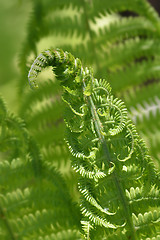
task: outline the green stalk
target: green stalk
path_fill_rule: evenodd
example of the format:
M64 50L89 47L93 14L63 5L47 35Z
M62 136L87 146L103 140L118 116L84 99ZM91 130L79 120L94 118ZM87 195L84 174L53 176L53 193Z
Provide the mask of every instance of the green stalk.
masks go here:
M131 236L130 236L132 240L137 240L136 232L133 223L132 218L130 214L130 211L128 203L124 193L123 188L119 180L118 180L116 172L115 171L112 173L113 179L114 180L117 190L117 191L119 194L119 198L121 202L126 216L127 222L131 231ZM102 128L100 120L95 106L91 96L89 96L89 100L91 108L91 113L94 120L95 118L95 126L97 133L99 137L99 139L103 147L104 154L106 157L107 162L107 166L109 166L110 162L112 161L111 158L106 142L106 140L104 136L101 132L102 132Z

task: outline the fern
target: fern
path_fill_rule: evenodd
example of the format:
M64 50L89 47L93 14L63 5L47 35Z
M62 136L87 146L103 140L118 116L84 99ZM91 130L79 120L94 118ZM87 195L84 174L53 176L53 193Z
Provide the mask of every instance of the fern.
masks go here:
M17 100L18 117L8 111L0 97L0 239L20 239L24 240L33 239L90 239L130 239L131 229L135 229L136 239L159 240L159 177L148 154L152 157L159 171L160 167L159 94L160 90L159 79L159 45L160 23L158 14L147 0L105 0L99 1L91 0L32 0L32 8L27 27L27 33L19 55L19 65L20 73ZM91 70L86 74L85 87L80 76L75 79L75 63L66 65L62 63L62 69L55 67L55 75L51 75L48 69L38 76L38 81L41 80L37 91L29 91L27 83L27 75L32 63L44 47L49 48L62 48L81 59L84 65L93 67L95 79ZM60 75L66 68L70 68L73 82L63 82ZM107 165L102 141L106 142L111 160ZM117 177L125 200L120 200L120 194L115 183ZM107 78L111 85L115 97L112 97L111 88L105 80L96 80L96 78ZM86 68L80 73L81 64L76 60L80 64L77 68L76 76L86 73ZM149 146L149 153L136 130ZM90 98L93 102L97 111L92 110ZM61 82L61 87L56 79L57 75ZM129 119L130 117L136 125L136 129ZM127 219L131 219L131 228ZM33 81L37 74L33 73ZM49 59L44 53L47 62ZM123 206L124 201L127 211ZM57 55L57 64L59 59Z
M149 236L154 238L154 234L159 234L159 225L160 221L159 210L159 185L158 176L143 142L138 135L134 126L128 118L127 114L127 110L124 103L111 95L111 89L108 83L104 80L98 80L93 77L92 69L82 67L80 60L69 53L58 49L45 51L38 56L34 62L29 72L29 83L32 88L38 88L36 81L38 73L48 66L52 66L57 78L61 83L64 89L63 99L66 104L65 123L66 121L66 141L72 155L72 163L73 167L79 174L79 190L81 194L81 209L84 219L82 222L87 239L91 239L104 238L112 234L120 238L122 232L124 238L135 239L143 239ZM145 205L139 203L137 208L136 200L139 202L145 202Z
M19 88L25 102L24 95L28 71L32 60L38 55L43 47L42 42L49 48L51 46L65 49L81 59L83 63L94 67L94 75L98 78L105 78L108 74L113 91L119 97L123 99L126 94L130 91L135 92L135 86L143 90L147 90L149 100L151 93L146 88L147 83L154 87L155 82L159 82L159 34L160 30L159 17L157 13L149 3L145 0L139 0L101 1L102 2L82 0L84 1L57 1L33 1L33 10L29 21L28 32L25 43L21 52L19 64L21 70L21 74ZM154 154L155 150L152 148L152 144L147 143L151 155L157 162L158 151ZM128 97L125 101L129 111L132 107L132 103L129 98L133 96L128 95ZM126 17L122 14L126 11L129 11L135 15ZM50 90L48 85L48 91L46 84L46 89L49 93L44 96L50 100ZM156 114L154 118L157 130L158 129L158 118ZM20 107L20 113L24 108L23 103ZM53 117L46 113L51 122ZM32 115L29 115L29 121L32 122ZM30 127L36 129L36 125L34 124ZM45 124L48 120L44 116ZM141 95L144 101L146 96ZM145 133L145 139L149 138ZM27 108L32 105L28 103ZM64 138L61 134L61 141ZM28 96L32 96L31 92ZM25 119L26 116L21 115ZM159 87L156 88L159 92ZM34 134L36 137L36 130Z
M57 239L62 239L66 232L67 239L75 238L77 240L80 235L79 230L78 232L80 217L78 207L73 204L68 188L63 177L53 166L46 163L43 159L38 146L28 133L25 126L24 122L20 119L7 112L4 102L0 99L1 112L0 117L1 128L0 141L1 150L0 173L0 237L2 239L47 239L49 235L51 240L55 235Z

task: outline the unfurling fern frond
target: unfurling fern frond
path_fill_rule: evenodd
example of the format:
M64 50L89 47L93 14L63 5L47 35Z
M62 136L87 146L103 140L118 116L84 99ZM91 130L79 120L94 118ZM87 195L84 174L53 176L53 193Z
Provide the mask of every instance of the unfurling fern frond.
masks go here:
M87 239L146 239L146 237L153 238L160 233L159 182L158 176L144 143L140 138L136 131L135 126L132 124L127 115L127 109L122 101L114 97L111 93L111 88L105 80L98 80L93 77L92 69L88 68L83 68L80 60L69 53L59 49L55 50L46 50L38 56L31 67L29 74L29 81L31 88L38 88L36 81L38 73L48 66L52 66L57 78L60 82L64 89L63 99L66 104L65 111L66 135L66 141L72 155L72 164L75 171L79 173L79 190L81 194L81 208L83 216L82 222L84 234ZM152 200L152 207L150 204Z
M71 0L61 1L42 0L40 1L33 1L33 10L29 22L27 32L27 36L19 58L19 64L21 71L21 75L19 83L19 91L21 98L25 99L24 95L25 91L27 75L31 61L40 53L44 45L48 48L52 47L65 49L81 59L85 65L94 66L94 75L98 78L110 75L110 81L113 91L117 97L122 96L122 98L131 90L136 95L135 87L139 87L141 91L146 90L148 100L151 96L151 91L147 90L146 86L150 84L153 88L155 83L159 82L160 74L159 61L160 43L159 45L160 25L160 18L154 8L149 4L148 0L103 0L99 1L93 0L77 0L69 1ZM43 126L51 125L53 115L49 115L51 108L46 108L46 119L44 113L42 121L38 121L37 127L34 131L35 138L40 139L41 142L47 145L48 141L43 141L43 139L51 139L52 131L47 128L45 136L42 132ZM159 149L159 134L157 133L158 125L158 117L154 116L154 123L150 123L155 129L151 137L156 140L156 148L150 141L148 144L152 158L157 162L160 154ZM62 124L58 124L58 129L54 128L55 134L60 133L59 139L63 136ZM129 110L131 107L129 98L125 101ZM35 120L28 128L34 129ZM29 121L32 122L32 114L29 114ZM44 109L43 108L36 116L40 116ZM156 85L157 91L160 91L159 85ZM140 94L144 101L146 96ZM139 129L139 122L137 122L137 129ZM19 107L23 109L23 104ZM146 138L149 139L148 135L146 134ZM136 96L133 100L136 101Z

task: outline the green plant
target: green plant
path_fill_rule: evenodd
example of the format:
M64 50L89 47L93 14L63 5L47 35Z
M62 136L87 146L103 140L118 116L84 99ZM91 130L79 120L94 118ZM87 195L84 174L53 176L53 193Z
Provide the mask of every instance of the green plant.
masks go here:
M160 27L159 16L146 0L92 1L82 0L66 1L37 0L33 1L33 9L28 26L28 32L19 57L20 74L19 89L17 97L19 115L24 121L9 113L6 109L2 100L0 100L0 221L0 239L40 239L83 239L84 237L94 239L129 239L132 225L137 226L135 236L139 239L159 239L159 173L155 169L144 144L127 115L126 105L128 109L129 117L133 119L140 134L147 142L150 154L159 170L160 129L159 120L159 94L160 90L159 77L159 41ZM50 81L40 81L38 91L30 91L27 84L27 75L33 61L44 47L49 49L51 46L65 49L81 59L84 65L93 67L96 78L107 78L112 88L115 97L111 98L111 90L108 83L104 80L98 80L88 81L93 74L89 68L86 78L85 92L79 78L73 79L73 83L69 81L69 86L62 82L61 87L55 77L47 72L38 76L38 80L52 78ZM108 167L104 163L102 141L107 139L108 149L112 160ZM68 149L64 141L64 127L63 115L64 109L67 128L66 139L73 155L71 158ZM109 194L104 190L110 187L113 182L113 191ZM114 198L109 207L105 207L104 202ZM77 103L82 106L78 116L74 114L78 108ZM91 106L91 96L97 111L97 115ZM74 64L72 56L69 68L73 71ZM119 187L115 187L116 178L121 179ZM113 110L117 105L121 108L119 112ZM115 199L122 193L121 202ZM56 68L56 73L58 77L61 69ZM54 59L55 52L53 50L50 57ZM77 190L77 183L79 182L80 195ZM129 17L126 16L125 10L129 10ZM61 101L61 95L64 90L63 98L65 102ZM97 124L101 122L99 134ZM115 118L118 126L113 126ZM109 104L103 106L103 101ZM106 117L112 118L106 122ZM75 171L70 166L71 161ZM82 215L79 208L84 210ZM44 58L48 58L46 51ZM76 102L78 95L80 102ZM123 99L125 104L121 101L117 98ZM37 73L32 72L35 78ZM107 229L105 224L111 227ZM57 54L57 65L59 59ZM72 107L72 111L67 103ZM85 142L82 146L81 141Z
M124 100L129 112L130 116L136 124L138 130L146 141L151 155L159 167L160 132L159 123L159 109L160 89L159 78L160 74L159 67L159 55L160 51L159 47L160 23L158 14L146 0L113 0L115 1L77 0L54 1L49 0L33 1L33 11L28 26L28 32L19 59L19 65L21 70L19 90L22 101L20 105L20 111L22 117L32 123L32 114L27 114L32 108L32 93L28 93L26 98L24 94L27 84L27 77L30 66L34 58L45 48L58 47L70 52L81 59L84 65L93 66L94 74L97 78L108 78L113 90L114 94ZM52 94L50 84L45 85L45 91L41 91L36 101L42 104L44 98L50 99ZM54 108L54 104L48 106L48 101L45 109L47 118L51 121L53 116L49 116L51 108ZM62 126L63 122L59 123L59 136L61 140L63 139ZM39 126L46 121L43 114L43 120L38 122ZM60 111L55 122L62 118ZM35 129L34 120L31 126L31 130ZM127 17L126 11L130 11ZM44 111L44 107L41 112L40 115Z
M0 238L4 240L27 239L47 239L46 235L49 234L51 239L78 239L79 234L76 228L78 228L80 219L78 208L72 201L63 177L53 166L46 164L41 155L39 148L27 131L24 122L20 119L14 116L7 111L2 99L0 99L0 118L1 134L0 138L1 156L2 161L0 163L0 205Z
M87 68L83 69L80 60L69 53L61 50L47 50L39 55L33 64L29 73L29 80L31 87L37 88L36 79L38 74L44 68L51 65L57 77L64 89L63 99L66 104L65 112L66 132L66 140L73 157L73 165L76 171L80 174L79 187L82 197L81 203L82 213L85 219L82 221L84 231L87 239L103 239L109 235L111 239L144 239L147 237L156 237L159 233L160 214L159 209L159 178L149 157L145 146L127 116L127 110L123 102L111 95L111 89L108 83L104 80L98 80L93 77L92 70Z

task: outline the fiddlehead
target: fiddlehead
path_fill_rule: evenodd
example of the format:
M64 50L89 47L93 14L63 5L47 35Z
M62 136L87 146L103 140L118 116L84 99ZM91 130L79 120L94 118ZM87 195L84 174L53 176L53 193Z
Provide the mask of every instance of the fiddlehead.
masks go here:
M153 197L153 190L151 193L151 186L156 184L156 173L144 144L138 135L134 126L128 118L126 107L122 101L112 96L110 85L103 80L98 80L93 77L92 69L88 68L83 68L79 59L73 57L70 53L58 49L54 50L48 50L40 54L34 62L28 75L30 85L33 89L38 87L36 80L38 74L44 68L48 66L52 66L57 78L60 82L64 89L63 99L66 104L65 118L66 126L66 141L72 154L72 158L73 166L80 176L79 183L79 188L82 198L81 207L84 218L83 223L86 234L86 238L97 239L95 238L119 233L119 229L123 229L122 232L124 239L140 239L147 235L152 229L154 233L158 233L159 219L159 214L156 215L154 230L152 228L152 219L149 220L149 200L141 210L141 215L148 216L143 222L148 225L148 228L144 228L138 211L134 204L131 204L126 192L134 190L131 188L142 188L140 199L147 198L149 196ZM153 204L158 212L156 200Z

